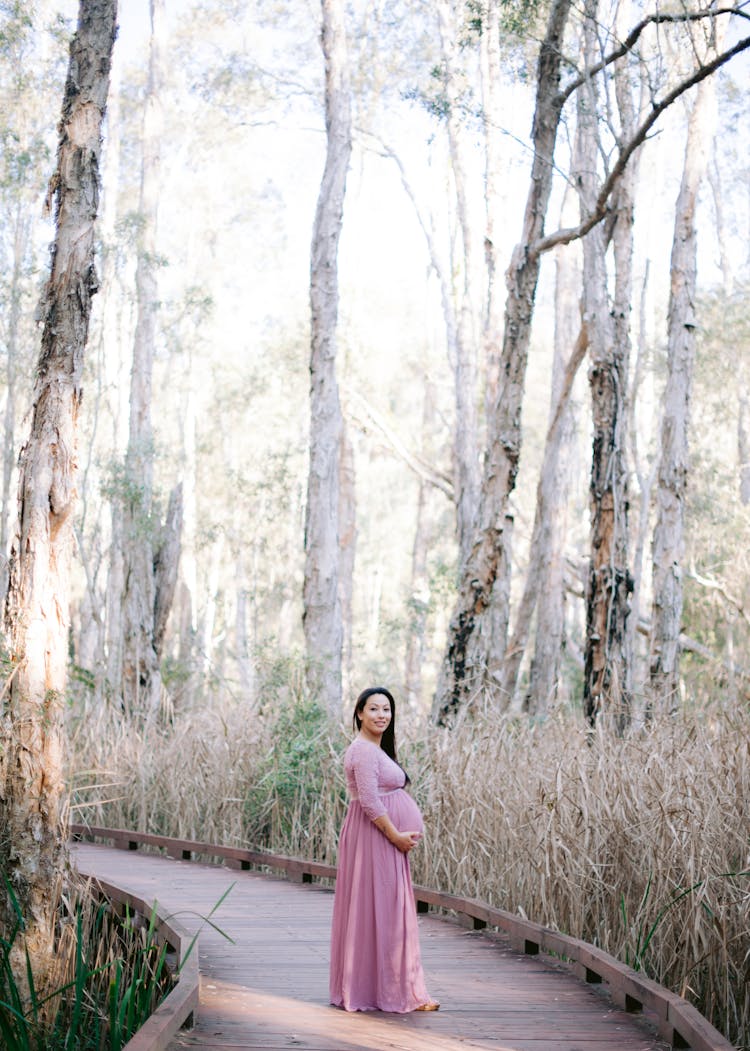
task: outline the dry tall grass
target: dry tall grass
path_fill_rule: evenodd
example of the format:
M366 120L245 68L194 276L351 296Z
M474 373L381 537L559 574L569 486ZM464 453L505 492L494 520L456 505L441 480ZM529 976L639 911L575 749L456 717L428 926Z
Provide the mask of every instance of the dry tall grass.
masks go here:
M535 725L483 715L453 732L429 730L401 749L429 829L424 846L411 855L417 881L475 897L593 942L690 999L735 1043L750 1047L750 851L748 835L750 792L750 712L714 709L659 722L619 739L600 732L589 739L578 717L569 713ZM77 810L81 819L193 838L266 847L332 861L344 809L340 757L347 740L343 733L332 736L313 706L285 707L279 717L254 719L235 709L180 716L171 729L143 732L104 714L79 723L74 736L77 804L86 796L102 798L105 788L83 789L84 782L113 785L111 802L91 802Z

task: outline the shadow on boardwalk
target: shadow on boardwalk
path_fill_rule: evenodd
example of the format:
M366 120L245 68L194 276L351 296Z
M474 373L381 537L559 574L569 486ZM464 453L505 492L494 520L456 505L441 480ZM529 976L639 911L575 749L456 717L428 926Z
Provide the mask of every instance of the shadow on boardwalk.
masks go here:
M315 886L303 886L251 873L76 843L74 853L82 870L123 886L144 897L159 899L188 929L195 929L231 884L235 884L213 919L234 941L233 945L207 927L200 938L201 993L198 1023L193 1030L181 1033L169 1047L174 1051L185 1048L332 1051L464 1051L468 1048L528 1051L664 1051L670 1046L658 1039L645 1021L617 1009L600 990L584 985L565 969L544 958L518 955L500 938L469 931L435 916L420 917L422 951L429 992L443 1004L439 1013L398 1015L376 1013L348 1014L327 1004L329 936L333 893Z

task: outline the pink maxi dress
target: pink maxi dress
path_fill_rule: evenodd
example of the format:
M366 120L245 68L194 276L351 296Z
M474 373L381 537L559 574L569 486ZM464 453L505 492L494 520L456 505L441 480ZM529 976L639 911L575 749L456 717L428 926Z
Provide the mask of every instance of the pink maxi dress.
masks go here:
M417 918L412 889L408 855L400 852L372 822L386 813L399 831L423 831L422 816L415 802L404 789L405 772L377 745L357 737L345 752L345 770L350 802L340 836L331 941L330 1002L349 1011L376 1010L403 1013L412 1011L429 1001L421 964Z

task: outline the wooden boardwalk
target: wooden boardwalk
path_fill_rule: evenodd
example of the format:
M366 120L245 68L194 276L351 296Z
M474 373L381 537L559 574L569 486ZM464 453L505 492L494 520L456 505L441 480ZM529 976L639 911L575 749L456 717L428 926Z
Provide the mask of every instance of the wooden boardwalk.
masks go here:
M423 958L430 994L441 1001L441 1011L430 1014L345 1013L327 1004L328 961L332 892L313 885L304 886L252 873L79 843L73 849L82 870L120 885L145 898L155 898L189 929L197 927L230 885L234 885L213 920L235 940L232 945L207 926L200 937L201 994L198 1022L194 1030L182 1032L170 1046L170 1051L187 1048L322 1051L464 1051L468 1048L507 1051L664 1051L670 1046L657 1038L645 1019L618 1010L601 990L578 981L562 964L513 952L501 938L470 931L432 915L419 917Z

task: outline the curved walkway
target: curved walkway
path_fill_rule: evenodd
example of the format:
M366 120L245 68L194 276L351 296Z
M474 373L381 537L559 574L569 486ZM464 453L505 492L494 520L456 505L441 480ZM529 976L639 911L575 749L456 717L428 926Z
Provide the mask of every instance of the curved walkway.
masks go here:
M196 1028L181 1033L170 1045L171 1051L185 1048L320 1051L464 1051L469 1048L500 1051L665 1051L670 1046L657 1038L645 1019L617 1009L600 988L581 983L565 966L544 957L515 953L502 937L468 930L437 916L420 916L422 952L430 993L442 1002L441 1010L433 1014L348 1014L327 1004L328 953L332 892L318 886L297 884L255 873L78 843L72 849L82 871L120 885L145 898L155 898L189 929L196 929L228 888L232 888L212 919L235 943L206 926L200 936L201 994Z

